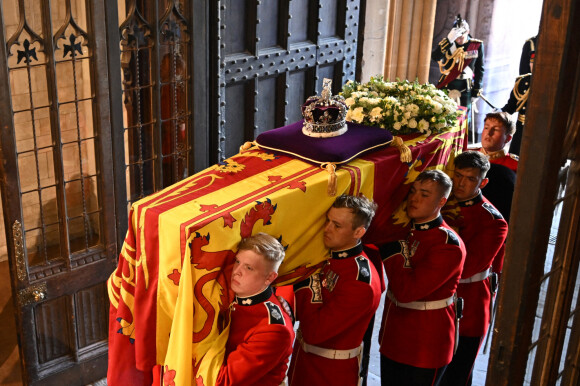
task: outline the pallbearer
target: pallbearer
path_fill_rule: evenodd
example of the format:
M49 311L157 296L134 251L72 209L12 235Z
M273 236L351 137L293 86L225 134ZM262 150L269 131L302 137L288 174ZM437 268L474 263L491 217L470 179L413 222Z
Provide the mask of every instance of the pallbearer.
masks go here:
M294 347L289 374L290 384L295 386L312 385L357 385L360 377L359 368L363 337L370 321L379 305L381 290L380 278L374 266L363 251L361 239L368 228L375 213L376 205L364 197L342 195L337 198L327 214L323 237L330 254L328 262L321 272L294 286L297 318L300 322L300 327Z
M497 275L503 264L504 250L504 243L507 235L508 225L500 213L482 194L481 190L488 182L486 174L490 167L490 163L482 153L475 151L468 151L461 154L454 159L455 168L453 178L452 202L449 203L449 210L444 211L445 220L457 231L465 244L467 253L461 278L456 293L464 299L465 306L460 326L460 336L458 349L444 376L443 385L471 385L473 366L482 341L490 324L492 299L496 289Z
M407 201L406 211L412 222L406 239L383 245L380 250L388 280L388 289L385 303L380 337L381 369L381 381L383 386L438 385L446 367L451 361L457 340L457 325L461 310L461 303L455 296L465 257L465 246L456 233L444 221L440 213L451 190L452 182L446 174L438 170L429 170L421 173L412 185Z
M281 385L284 381L294 338L293 323L276 296L270 284L276 279L278 268L285 256L284 248L276 238L264 233L259 233L241 241L235 260L231 278L231 287L236 296L231 312L231 326L226 348L225 361L220 370L217 385Z

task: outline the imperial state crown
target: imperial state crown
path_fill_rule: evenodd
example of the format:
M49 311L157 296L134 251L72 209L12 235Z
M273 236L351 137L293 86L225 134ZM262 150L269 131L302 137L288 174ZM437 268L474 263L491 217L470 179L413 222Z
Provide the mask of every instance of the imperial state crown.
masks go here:
M332 95L331 89L332 79L325 78L323 81L323 88L320 96L310 96L302 106L302 112L304 119L302 131L307 136L324 138L338 136L343 134L347 131L346 116L348 109L343 97L339 95Z

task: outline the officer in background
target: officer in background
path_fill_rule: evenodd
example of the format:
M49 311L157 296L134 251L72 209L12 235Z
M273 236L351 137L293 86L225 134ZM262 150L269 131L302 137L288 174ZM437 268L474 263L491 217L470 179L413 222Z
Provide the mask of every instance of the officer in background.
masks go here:
M489 183L486 174L490 167L489 161L482 153L475 151L465 151L453 160L454 167L452 196L442 212L446 222L458 232L465 245L467 254L456 294L464 300L465 305L459 331L459 344L456 352L446 370L441 384L445 386L470 386L472 382L472 369L481 344L490 324L492 313L492 302L497 283L496 268L501 270L503 266L504 244L508 230L507 224L500 212L483 196L481 190Z
M432 59L438 62L441 73L437 88L444 88L450 91L449 96L454 99L459 100L459 104L468 108L468 116L469 126L473 127L471 108L477 101L481 89L484 72L484 46L482 41L471 37L468 23L458 15L451 30L432 53Z
M529 49L524 49L522 56L522 60L524 54L528 54L527 61L530 72L517 77L515 83L508 100L501 110L502 111L512 114L518 111L518 118L516 124L516 130L511 141L509 148L510 153L520 156L519 155L525 121L527 100L528 98L535 55L535 51L531 49L536 46L532 42Z
M452 186L450 178L441 170L427 170L418 175L411 188L406 205L407 216L412 220L406 240L400 240L382 245L380 250L388 280L388 287L379 339L381 359L381 386L427 386L438 385L447 365L451 362L458 336L459 304L456 299L455 293L461 274L466 253L464 244L456 233L445 222L439 212L446 202Z
M520 61L519 70L519 74L522 75L527 74L533 72L530 65L530 61L531 53L536 51L537 39L537 35L532 37L525 42L523 46Z
M343 385L356 386L360 380L360 364L363 336L379 305L381 293L381 279L375 267L364 252L361 240L369 226L376 210L376 204L362 196L340 195L327 212L323 236L324 244L330 251L330 259L323 269L306 280L294 285L295 297L295 315L300 324L288 374L290 385L298 386L307 385Z

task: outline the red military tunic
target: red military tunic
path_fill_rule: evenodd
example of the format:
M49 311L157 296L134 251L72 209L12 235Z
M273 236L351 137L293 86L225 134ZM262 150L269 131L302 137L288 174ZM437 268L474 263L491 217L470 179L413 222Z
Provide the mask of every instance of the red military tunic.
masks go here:
M455 232L440 217L425 223L413 224L407 239L386 244L380 248L388 281L388 287L397 301L403 303L419 301L435 301L450 298L455 293L465 258L465 246ZM394 361L411 366L423 368L439 368L448 364L452 359L455 341L455 310L453 304L444 308L429 310L418 310L400 307L387 297L385 303L381 331L379 338L381 354Z
M308 344L332 350L351 350L360 346L369 323L379 305L381 293L381 285L380 278L375 267L363 252L362 243L346 251L332 251L332 257L319 275L315 275L307 280L295 285L296 316L299 321L303 340ZM297 338L288 375L291 386L310 385L357 385L359 378L359 359L355 357L348 359L329 359L304 350Z
M486 149L481 148L476 151L478 151L484 154L488 157L490 163L503 165L516 172L518 167L519 159L518 155L506 153L503 149L496 152L489 153L484 150Z
M450 226L457 230L466 247L467 253L461 278L466 279L486 270L493 265L499 267L503 265L504 250L503 246L508 232L508 225L499 212L480 192L477 196L469 200L458 202L459 212L458 216L444 216ZM460 336L483 337L486 333L490 320L490 303L491 299L489 278L484 280L467 283L458 283L457 294L464 299L464 310L460 325Z
M231 325L228 341L226 345L225 362L220 370L217 381L217 385L279 385L285 380L288 363L288 359L292 351L292 343L294 339L293 323L288 315L283 309L270 286L264 292L244 299L236 297L231 316Z

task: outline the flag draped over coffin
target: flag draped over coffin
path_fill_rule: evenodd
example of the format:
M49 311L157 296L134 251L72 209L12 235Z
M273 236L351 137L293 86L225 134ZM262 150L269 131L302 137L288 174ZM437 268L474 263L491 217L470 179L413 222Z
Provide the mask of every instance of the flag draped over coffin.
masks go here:
M129 227L116 270L109 279L108 286L111 304L109 330L109 362L108 385L136 385L151 384L162 373L161 385L212 385L222 363L228 328L229 306L233 298L229 285L233 260L238 243L243 238L262 231L274 236L287 248L277 284L288 284L310 275L328 258L321 236L325 220L325 213L336 197L327 196L328 172L320 167L291 157L271 154L256 148L241 153L137 202L131 208ZM401 164L397 149L387 148L355 160L337 169L337 194L363 194L379 203L379 208L365 242L382 243L393 236L408 223L401 205L416 175L426 168L441 168L464 147L464 124L460 124L448 133L428 137L416 135L404 137L413 154L413 162Z

